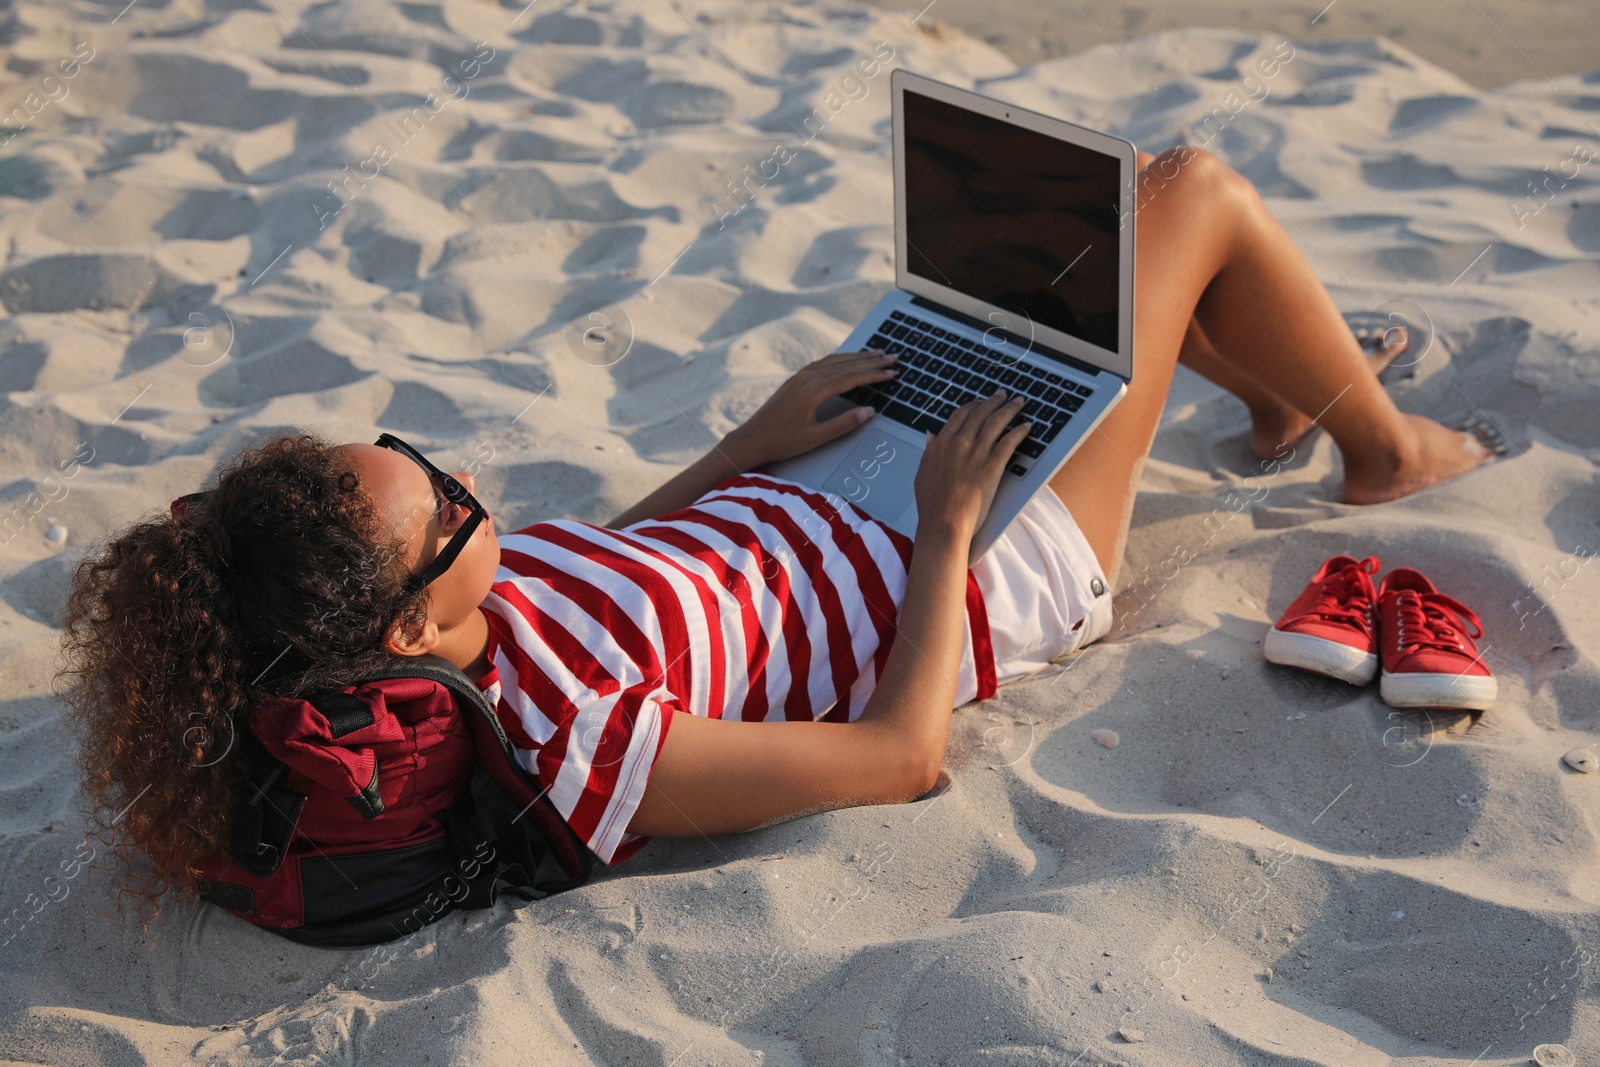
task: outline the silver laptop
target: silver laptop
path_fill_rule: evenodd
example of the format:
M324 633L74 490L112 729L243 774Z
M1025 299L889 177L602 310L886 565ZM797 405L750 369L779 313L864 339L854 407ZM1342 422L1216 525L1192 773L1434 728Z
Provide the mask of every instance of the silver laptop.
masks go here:
M897 288L879 301L838 350L881 348L899 356L893 381L851 391L818 412L822 419L864 403L878 414L842 439L772 467L773 473L847 500L908 537L918 523L912 483L925 447L924 431L938 433L956 407L999 390L1028 397L1022 414L1034 427L1009 464L988 516L973 542L971 558L975 563L1124 395L1132 375L1135 148L1130 142L898 69L892 73Z

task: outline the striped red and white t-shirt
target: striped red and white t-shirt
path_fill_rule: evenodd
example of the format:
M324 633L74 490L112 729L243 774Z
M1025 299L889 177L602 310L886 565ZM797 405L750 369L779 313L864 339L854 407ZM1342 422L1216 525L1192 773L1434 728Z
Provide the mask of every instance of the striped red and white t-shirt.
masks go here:
M649 840L626 832L675 712L751 721L793 719L845 720L859 716L887 659L906 582L911 542L845 502L768 475L736 477L680 511L614 531L575 521L544 522L500 537L500 569L482 608L489 622L489 673L481 683L526 768L536 776L559 812L602 861L617 863ZM957 688L957 705L994 694L995 667L981 591L968 575L968 627Z

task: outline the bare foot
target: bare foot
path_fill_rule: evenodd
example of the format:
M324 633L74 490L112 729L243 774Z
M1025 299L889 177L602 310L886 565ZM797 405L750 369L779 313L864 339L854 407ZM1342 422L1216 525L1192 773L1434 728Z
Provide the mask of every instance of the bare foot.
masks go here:
M1473 435L1452 430L1422 416L1402 414L1415 433L1417 450L1413 458L1402 460L1392 472L1367 474L1346 469L1344 500L1351 504L1374 504L1394 500L1469 471L1489 459L1491 454Z
M1286 446L1297 446L1315 426L1310 416L1286 404L1280 404L1268 409L1251 409L1252 426L1251 445L1253 454L1260 460L1269 460L1282 457ZM1356 335L1364 351L1368 352L1367 362L1376 377L1409 348L1408 331L1402 326L1392 326L1379 335L1363 330Z

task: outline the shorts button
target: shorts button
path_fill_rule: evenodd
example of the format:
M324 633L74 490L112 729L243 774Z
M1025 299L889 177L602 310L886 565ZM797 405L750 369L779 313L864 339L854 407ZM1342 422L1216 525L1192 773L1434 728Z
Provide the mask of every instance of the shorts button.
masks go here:
M1091 580L1090 587L1095 597L1099 597L1105 594L1106 589L1104 584L1100 578L1096 577Z

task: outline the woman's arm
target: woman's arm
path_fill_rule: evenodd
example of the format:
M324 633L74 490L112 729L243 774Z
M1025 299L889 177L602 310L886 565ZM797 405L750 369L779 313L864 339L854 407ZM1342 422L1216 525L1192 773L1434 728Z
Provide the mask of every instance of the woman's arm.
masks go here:
M872 409L861 406L819 423L815 416L822 403L850 389L891 378L893 357L870 351L832 354L807 366L784 383L751 418L731 432L708 453L607 525L615 529L685 508L706 493L736 475L809 451L854 429L872 415Z
M735 832L796 815L850 805L907 801L931 788L943 760L962 647L968 552L1007 461L1028 430L1026 425L1004 432L1023 402L995 398L959 409L925 454L916 479L919 525L896 637L883 673L859 719L850 723L802 722L745 722L676 715L629 827L630 832L656 837Z
M710 451L639 502L606 525L611 529L620 529L641 521L681 510L728 479L760 466L762 461L752 461L732 438L732 433Z

